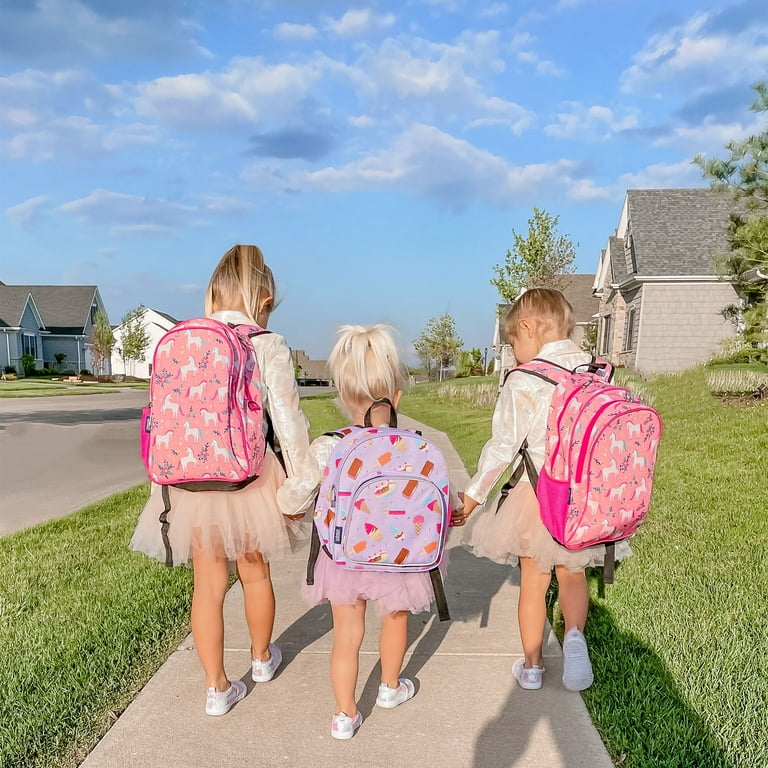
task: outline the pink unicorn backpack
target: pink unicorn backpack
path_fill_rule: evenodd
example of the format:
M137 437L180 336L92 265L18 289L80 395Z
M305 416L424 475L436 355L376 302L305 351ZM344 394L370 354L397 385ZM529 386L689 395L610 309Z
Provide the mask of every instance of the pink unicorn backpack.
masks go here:
M250 325L232 325L210 318L197 318L178 323L162 337L154 352L150 385L150 404L142 412L141 453L150 481L162 486L165 508L160 517L162 535L166 550L166 564L172 563L167 516L170 506L168 485L189 491L231 491L241 489L260 475L266 448L259 370L251 338L269 331Z
M366 415L366 427L351 426L330 434L340 438L324 471L314 514L314 527L307 572L307 584L314 584L314 566L321 548L339 567L351 570L381 572L430 572L440 620L450 619L439 567L443 554L450 517L449 502L449 478L447 462L437 446L417 432L397 428L395 412L392 408L391 426L372 428Z
M656 411L626 389L611 384L613 369L610 363L593 359L587 364L570 371L544 359L535 359L511 370L538 376L554 386L547 422L544 465L539 475L528 454L526 440L520 450L522 461L502 492L502 500L526 470L538 499L542 522L555 540L567 549L578 550L599 544L610 544L633 535L646 518L651 496L657 450L662 430L661 418ZM612 561L606 568L606 584L612 577Z

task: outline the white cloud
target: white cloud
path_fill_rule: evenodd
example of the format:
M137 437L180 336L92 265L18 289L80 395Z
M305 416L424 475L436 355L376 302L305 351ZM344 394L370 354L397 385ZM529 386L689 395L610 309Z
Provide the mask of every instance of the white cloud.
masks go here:
M151 12L132 14L128 11L112 16L100 13L77 0L31 0L26 3L4 3L0 10L0 49L6 55L29 62L66 63L124 55L134 57L167 58L178 55L211 56L195 39L200 27L187 19L176 16L172 11L165 11L162 3L156 3Z
M313 25L309 24L281 23L276 26L273 31L274 37L281 40L312 40L317 36L318 31Z
M768 62L768 16L735 30L713 24L713 14L696 14L682 24L651 37L634 58L635 63L621 74L622 91L629 93L648 91L653 94L666 83L671 82L686 90L699 90L710 88L714 82L720 87L737 83L749 82L764 77Z
M683 161L678 163L668 164L661 163L649 165L644 169L636 173L628 173L621 176L618 181L620 187L626 189L683 188L701 186L701 170L690 161Z
M7 208L5 211L6 216L17 226L27 231L33 231L40 222L42 217L42 208L48 201L47 196L36 196L14 206Z
M716 118L708 116L698 125L676 126L652 142L652 146L676 147L692 153L708 153L723 154L725 145L731 141L737 141L752 135L756 135L768 129L768 114L760 114L753 120L746 124L734 122L719 122Z
M366 113L389 118L396 115L413 120L413 111L418 109L419 119L459 121L467 120L469 127L486 124L505 125L517 134L533 123L533 114L522 106L489 94L485 84L491 76L504 70L504 61L499 52L499 33L492 30L480 33L464 33L453 43L438 44L419 38L404 40L387 39L376 50L366 49L354 66L355 87L366 102Z
M207 226L207 222L200 218L203 212L199 206L192 206L168 201L112 192L102 189L96 189L86 197L60 205L56 210L69 215L87 225L98 227L107 227L111 235L118 238L141 237L173 237L180 228Z
M547 163L513 166L501 157L476 147L428 125L416 124L407 129L395 139L390 147L339 167L327 167L314 172L299 172L269 164L254 165L242 173L244 180L257 187L271 190L336 193L364 190L394 190L437 201L454 212L464 210L474 201L481 201L492 206L505 207L514 203L528 201L533 194L540 196L549 192L558 192L579 199L584 199L588 186L579 178L580 168L578 163L565 159Z
M565 71L560 68L552 61L548 59L543 59L532 47L536 42L536 38L528 33L516 33L509 42L509 47L515 54L516 59L521 63L532 66L539 75L551 77L558 77L564 75Z
M137 86L135 104L138 113L183 130L209 130L231 132L250 127L263 120L280 120L291 116L302 102L310 89L322 76L322 70L311 63L304 65L284 64L268 65L258 58L239 58L232 61L228 69L218 73L185 74L157 79Z
M565 105L568 110L557 114L557 122L546 126L544 130L547 135L562 139L573 139L583 141L603 141L608 139L617 132L637 128L639 124L636 116L632 114L627 114L620 118L616 116L613 110L607 107L598 105L587 107L578 102L570 102Z
M328 18L325 22L326 29L332 33L342 37L359 37L369 34L374 31L388 28L394 25L396 18L393 14L375 14L369 9L353 9L348 11L339 19Z
M507 13L509 9L507 4L503 2L494 2L489 6L480 11L480 16L486 18L492 18Z
M115 154L124 150L156 143L156 138L151 128L143 124L124 124L113 129L102 125L95 124L89 118L73 116L49 121L36 130L18 133L10 141L0 144L0 152L16 160L27 160L34 163L64 162L84 157Z

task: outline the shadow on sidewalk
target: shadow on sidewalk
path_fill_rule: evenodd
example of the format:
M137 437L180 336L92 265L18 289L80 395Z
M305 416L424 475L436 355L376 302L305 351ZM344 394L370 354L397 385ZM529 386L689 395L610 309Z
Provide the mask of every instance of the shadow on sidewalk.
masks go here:
M704 722L686 703L664 663L653 650L633 635L618 629L608 608L602 602L592 601L587 629L596 683L583 695L593 721L616 763L632 768L735 768ZM532 729L542 718L540 708L532 705L538 692L528 692L514 686L501 712L478 734L473 764L475 768L521 768ZM573 723L557 721L554 715L547 714L547 729L562 755L573 753ZM545 674L544 687L559 688L555 695L570 696L579 695L563 689L560 679ZM626 659L634 659L630 677L619 679L613 669L627 669ZM625 660L614 666L613 660Z
M414 680L418 692L418 674L424 666L439 650L453 623L474 621L480 617L480 628L487 627L491 601L505 582L516 577L516 570L475 557L458 544L448 551L449 562L445 586L451 621L440 621L436 613L410 615L408 625L408 647L411 653L401 675ZM371 671L360 698L360 707L365 717L371 712L378 691L381 669L379 661Z

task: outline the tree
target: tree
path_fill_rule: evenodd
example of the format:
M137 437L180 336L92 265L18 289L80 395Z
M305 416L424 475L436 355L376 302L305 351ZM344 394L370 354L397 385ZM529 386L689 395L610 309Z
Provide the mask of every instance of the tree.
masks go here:
M768 304L765 299L768 286L768 128L761 133L726 144L729 158L706 158L699 153L693 160L702 170L703 177L710 181L712 189L730 194L747 209L731 216L730 231L731 251L717 259L717 268L721 275L732 282L741 299L741 305L732 305L724 308L723 315L734 320L741 331L743 340L752 345L764 344L768 339ZM768 84L764 81L753 86L758 96L749 108L756 113L768 112Z
M558 233L559 216L552 216L546 211L533 207L533 217L528 220L528 231L527 238L513 230L514 243L512 248L507 250L504 265L494 265L495 276L490 282L498 291L505 302L511 303L526 289L534 287L564 288L568 284L567 275L574 273L575 247L569 237Z
M146 361L146 351L150 343L150 338L143 321L143 315L146 308L141 303L139 306L125 314L121 321L121 344L117 347L117 351L121 358L127 375L133 375L135 370L135 363Z
M433 371L438 372L441 381L445 370L452 365L463 343L456 333L454 320L448 313L437 318L430 318L425 329L414 342L414 348L421 361L427 369L429 377L433 379ZM434 362L435 368L431 367Z
M115 341L109 322L107 315L100 311L95 314L90 342L91 357L93 361L94 371L97 375L103 374L105 363L110 357Z
M731 153L727 159L707 158L699 153L693 160L702 170L704 177L710 180L713 189L731 192L738 199L745 199L748 206L752 208L768 208L768 128L761 133L739 141L730 141L725 148ZM758 96L749 107L752 111L759 113L768 111L768 82L762 81L753 86Z

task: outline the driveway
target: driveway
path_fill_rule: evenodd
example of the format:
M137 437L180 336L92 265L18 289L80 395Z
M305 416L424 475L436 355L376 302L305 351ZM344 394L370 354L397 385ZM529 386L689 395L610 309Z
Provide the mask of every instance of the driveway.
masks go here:
M140 457L138 434L141 408L147 403L147 391L126 390L115 394L9 399L0 399L0 536L50 519L63 516L147 480Z
M67 515L85 506L146 481L146 476L139 452L140 410L148 401L147 390L125 390L112 394L10 399L0 399L0 535L5 535L50 519ZM330 392L329 388L299 387L300 395L307 396Z

